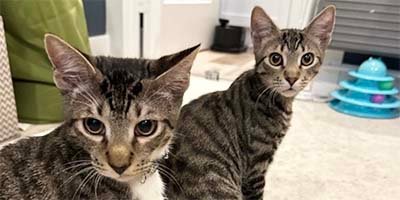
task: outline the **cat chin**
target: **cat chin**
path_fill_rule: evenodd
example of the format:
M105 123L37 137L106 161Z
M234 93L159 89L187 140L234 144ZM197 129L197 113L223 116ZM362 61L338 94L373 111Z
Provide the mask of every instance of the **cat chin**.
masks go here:
M118 181L121 182L125 183L138 182L141 180L141 176L119 176L121 177L119 177L114 178L113 176L113 179Z
M131 175L117 175L116 173L104 172L97 172L100 173L102 176L110 178L117 181L124 183L139 182L143 176L143 174Z
M293 97L295 97L298 93L298 91L294 89L286 89L288 90L284 90L280 92L281 95L288 98Z

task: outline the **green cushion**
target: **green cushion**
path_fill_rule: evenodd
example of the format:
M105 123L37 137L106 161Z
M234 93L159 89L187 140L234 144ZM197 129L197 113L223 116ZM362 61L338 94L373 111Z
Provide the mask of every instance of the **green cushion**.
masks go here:
M58 122L63 120L62 99L58 89L52 85L44 83L38 83L22 81L14 81L14 86L17 109L20 122L29 123L49 123Z
M13 79L22 83L16 83L14 89L17 94L17 107L19 118L24 121L41 122L47 121L49 122L60 121L61 105L61 100L54 85L52 75L52 68L45 51L43 41L44 34L49 32L58 35L72 45L76 47L85 53L89 53L89 45L88 36L82 1L78 0L55 1L53 0L12 0L8 1L0 1L0 15L3 16L6 35L7 46ZM51 95L40 96L46 94L43 90L50 91ZM51 109L45 104L53 101ZM46 100L47 97L52 101Z

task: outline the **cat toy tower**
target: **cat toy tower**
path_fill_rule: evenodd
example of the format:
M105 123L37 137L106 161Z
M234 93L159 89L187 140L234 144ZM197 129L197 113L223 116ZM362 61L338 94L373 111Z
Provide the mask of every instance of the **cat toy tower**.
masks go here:
M394 86L394 78L387 74L387 67L379 58L377 59L371 57L368 60L364 61L356 71L350 71L348 74L356 79L341 81L340 85L342 88L331 93L334 98L330 103L330 107L339 112L360 117L380 119L391 118L396 118L400 116L400 100L395 96L399 91Z

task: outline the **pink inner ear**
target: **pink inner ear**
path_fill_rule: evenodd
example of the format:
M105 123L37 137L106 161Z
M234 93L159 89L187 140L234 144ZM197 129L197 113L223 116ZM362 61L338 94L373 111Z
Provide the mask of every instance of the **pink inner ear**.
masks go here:
M91 81L91 77L95 75L95 72L92 67L83 55L80 54L78 50L75 49L64 41L57 37L52 35L46 35L45 40L46 50L54 68L54 80L56 85L59 89L67 91L71 91L79 85L87 84Z
M309 26L305 28L306 34L310 36L310 37L314 37L318 42L321 48L324 49L328 46L331 39L331 37L333 30L335 17L335 13L334 10L328 9L326 9L311 22Z
M251 18L251 26L252 32L258 35L260 35L263 33L272 33L279 30L270 17L264 12L262 8L258 7L257 7L253 9L253 10Z
M261 7L255 7L252 12L251 21L251 35L255 52L257 52L261 49L262 45L261 43L266 40L272 39L275 35L279 35L279 29L274 23L271 18L267 15Z

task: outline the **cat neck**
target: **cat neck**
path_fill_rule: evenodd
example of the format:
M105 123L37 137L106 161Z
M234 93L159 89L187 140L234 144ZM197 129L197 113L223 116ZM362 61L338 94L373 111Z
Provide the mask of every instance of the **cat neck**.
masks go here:
M262 81L262 77L254 69L248 71L243 74L243 76L239 77L242 86L245 87L245 91L247 92L247 95L257 110L266 111L274 111L283 112L286 114L292 114L292 106L294 98L285 97L278 93L273 91L272 89L266 89L271 87L267 85Z
M160 175L158 170L153 174L152 174L148 177L144 183L143 183L136 181L129 183L131 189L132 195L134 199L147 200L161 200L165 199L164 196L164 183L163 183Z

